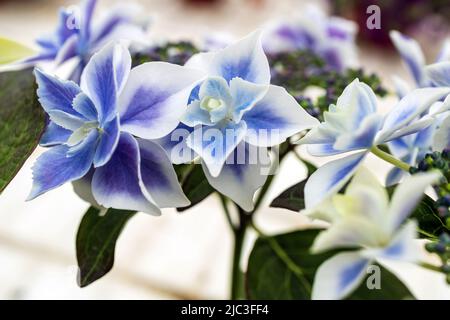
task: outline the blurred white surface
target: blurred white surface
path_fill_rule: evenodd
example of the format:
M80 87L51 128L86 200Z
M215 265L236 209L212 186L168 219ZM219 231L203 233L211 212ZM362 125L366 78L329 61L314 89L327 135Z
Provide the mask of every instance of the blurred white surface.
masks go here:
M192 209L180 214L172 210L165 210L162 217L157 218L140 213L130 221L118 241L115 267L107 276L85 289L79 289L76 285L75 235L80 220L88 206L73 193L71 185L67 185L28 203L24 201L31 187L31 165L43 149L37 149L17 176L0 197L0 298L5 299L142 299L191 298L219 299L228 297L229 270L231 266L232 237L220 208L219 201L213 196ZM177 0L153 0L140 2L156 18L149 37L153 39L170 38L198 39L208 31L224 31L241 36L254 29L270 18L286 15L300 6L300 1L229 0L212 9L204 7L197 10L182 7L182 2ZM0 35L12 38L31 45L35 37L52 29L56 21L57 8L62 4L66 5L75 3L68 1L11 1L0 4ZM304 175L304 169L294 157L288 157L276 179L262 209L257 215L257 223L269 233L297 229L311 224L303 216L285 210L267 208L268 201L285 188L301 180ZM450 291L440 275L402 265L400 275L409 283L415 283L413 290L422 298L450 299ZM385 53L367 48L361 55L364 67L370 71L376 71L390 84L390 75L396 74L405 75L397 56L386 58ZM370 158L368 163L381 179L389 168L379 160ZM249 254L254 238L252 234L247 239L245 254ZM395 100L389 97L380 107L386 111ZM105 6L114 1L105 0L101 5ZM320 164L328 159L313 159Z

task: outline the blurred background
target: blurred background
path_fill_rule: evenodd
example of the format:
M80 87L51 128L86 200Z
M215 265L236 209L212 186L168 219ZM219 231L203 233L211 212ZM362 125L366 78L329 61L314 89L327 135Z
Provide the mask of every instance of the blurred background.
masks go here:
M107 276L84 289L77 288L76 281L75 236L78 225L88 205L76 196L69 184L28 203L24 201L31 187L31 165L42 150L38 148L0 198L0 299L11 299L225 299L228 295L232 245L232 237L220 208L219 199L212 196L197 206L181 214L166 209L160 218L139 214L130 221L118 241L115 266ZM431 63L445 37L449 35L450 1L364 1L236 0L136 0L154 20L148 36L151 41L182 39L200 41L211 32L224 33L238 38L274 19L284 19L302 11L306 2L315 3L331 14L338 14L356 21L359 25L360 65L369 72L377 72L388 89L393 91L391 75L398 75L405 79L410 79L396 51L392 48L387 35L390 29L398 29L418 39ZM35 38L54 29L57 19L58 7L78 4L73 1L40 0L0 1L0 35L32 46ZM438 274L407 266L398 266L399 273L419 298L432 299L450 299L450 290L445 284L444 278ZM285 210L269 208L267 204L257 215L257 222L266 233L280 232L306 227L311 223L301 216ZM266 203L286 188L300 181L305 176L303 167L294 156L286 160L269 193ZM381 30L366 29L367 8L372 3L381 7ZM368 164L382 180L389 167L377 159L369 158ZM397 100L392 94L379 103L382 110L388 110ZM115 1L100 0L100 7L110 7ZM247 255L255 237L251 234L246 244ZM313 159L317 164L325 161Z

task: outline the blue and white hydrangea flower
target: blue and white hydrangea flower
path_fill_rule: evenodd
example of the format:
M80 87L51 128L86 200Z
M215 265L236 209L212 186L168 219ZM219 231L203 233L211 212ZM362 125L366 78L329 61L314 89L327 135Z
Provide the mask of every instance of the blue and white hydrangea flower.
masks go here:
M312 253L320 253L336 249L347 249L351 250L338 253L327 260L319 267L315 276L312 293L312 299L343 299L356 289L367 275L367 267L376 262L389 269L388 261L419 262L421 250L419 245L414 241L417 237L417 223L411 220L406 221L422 197L426 188L439 179L440 174L435 172L415 175L409 177L395 189L390 202L387 192L369 170L360 168L346 190L344 194L337 194L309 213L314 217L330 222L331 226L317 236L311 248Z
M448 104L449 100L445 103L440 101L435 103L428 112L435 115L436 122L415 134L400 138L392 141L387 144L391 153L396 157L411 165L416 165L428 153L436 149L432 146L439 145L433 143L436 130L447 115ZM420 45L413 39L396 31L391 31L390 36L394 45L400 54L411 75L415 82L417 88L434 86L426 71L425 58ZM403 178L406 173L398 168L393 168L389 173L386 180L386 185L392 185L397 183ZM401 98L408 94L410 88L407 83L398 77L393 77L398 97ZM446 61L450 59L450 40L446 40L436 61Z
M26 63L35 63L47 61L52 61L57 66L71 59L76 59L76 65L69 78L78 83L82 72L89 60L91 56L109 42L121 40L140 41L144 38L148 22L145 18L139 19L141 9L136 5L125 4L118 5L112 8L105 14L94 19L94 11L97 4L97 0L84 0L78 8L74 6L60 9L58 26L54 32L50 34L37 39L37 43L41 50L37 55L25 60Z
M269 53L274 53L305 49L311 50L323 58L331 68L340 71L356 66L358 62L356 41L357 25L352 21L337 17L328 17L318 6L310 5L303 10L301 15L288 20L284 19L281 21L268 25L263 41L264 49Z
M424 54L419 43L412 38L400 33L400 32L394 30L390 32L390 37L394 45L399 53L414 81L417 88L427 87L431 87L432 85L431 81L427 75L425 70L426 66L426 62ZM409 86L405 81L398 77L393 78L396 87L397 95L401 98L411 90ZM436 62L450 61L450 39L447 39L444 43L441 50L436 59Z
M163 148L153 141L170 133L178 124L191 91L203 78L203 74L195 70L162 62L147 63L131 69L131 57L128 49L121 45L110 44L92 57L82 74L80 86L71 81L64 81L36 69L39 100L49 117L50 121L41 141L41 145L50 148L38 158L33 168L33 187L28 199L32 199L66 183L88 177L92 186L92 196L98 204L106 208L124 209L141 211L153 214L160 214L159 208L185 206L189 204L180 187L175 172Z
M311 175L305 187L305 204L307 208L312 208L328 197L340 190L352 176L373 147L415 133L428 127L434 123L434 117L427 112L432 105L450 93L450 88L426 88L416 89L407 95L384 117L377 113L377 105L376 96L369 86L356 79L347 86L337 101L337 105L330 105L329 110L324 113L324 122L311 130L298 143L306 144L308 152L314 156L328 156L342 154L353 153L337 160L332 161L324 165Z
M182 119L182 123L192 131L186 136L186 145L195 152L193 156L199 156L210 184L220 192L229 197L245 210L249 211L253 209L253 194L265 181L268 176L259 172L267 158L267 148L278 145L294 134L317 125L318 121L306 112L285 89L270 84L270 71L268 61L262 48L260 32L256 32L221 50L194 55L185 65L206 72L207 78L192 91L189 105ZM253 160L248 158L252 152L259 154Z
M438 127L433 140L433 150L441 151L446 148L450 148L450 96L448 96L442 104L441 110L444 112L438 124ZM450 61L442 61L435 64L428 66L425 71L426 75L434 86L450 88Z

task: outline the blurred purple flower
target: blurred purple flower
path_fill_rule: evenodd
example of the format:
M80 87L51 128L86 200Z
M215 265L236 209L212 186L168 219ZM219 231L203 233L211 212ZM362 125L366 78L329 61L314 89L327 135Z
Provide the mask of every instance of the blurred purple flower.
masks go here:
M107 43L123 39L133 41L138 41L144 38L148 22L143 19L139 22L137 18L141 15L139 7L131 5L119 5L111 9L104 15L94 19L94 11L97 4L97 0L84 0L79 7L61 8L59 14L59 21L55 31L50 34L37 39L37 43L40 48L40 52L36 55L24 61L24 63L37 63L47 61L51 61L57 66L73 58L77 58L77 62L69 78L78 83L82 72L93 53L99 50Z
M323 58L330 67L338 71L342 71L346 69L357 65L357 50L355 42L355 38L357 31L357 26L352 21L337 17L328 17L321 9L316 6L308 6L304 12L300 16L286 20L275 22L268 26L263 39L263 44L265 51L271 54L302 49L307 49L311 50Z

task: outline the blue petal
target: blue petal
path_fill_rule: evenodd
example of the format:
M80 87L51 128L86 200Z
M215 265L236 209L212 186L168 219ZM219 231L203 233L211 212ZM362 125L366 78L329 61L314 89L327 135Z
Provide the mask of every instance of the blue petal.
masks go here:
M142 8L139 6L135 6L133 2L131 5L119 3L121 4L114 7L102 17L96 19L91 36L91 43L95 46L105 44L111 41L117 41L123 38L130 40L141 40L145 35L145 31L147 27L147 23L143 19L139 19L142 14Z
M195 100L197 101L193 101L187 108L186 111L180 120L184 124L190 127L194 127L198 125L211 125L215 124L211 121L210 113L206 110L202 108L201 108L199 100Z
M230 105L231 101L230 89L227 82L223 78L217 77L209 77L201 84L199 94L200 97L211 97L215 99L221 100Z
M357 251L355 252L346 252L337 254L324 262L319 268L315 276L312 293L312 299L331 300L343 299L358 287L366 274L366 270L370 263L369 259L362 257L360 253Z
M450 62L446 61L448 62L441 62L428 66L426 69L427 76L428 76L434 85L439 86L449 87L450 85Z
M160 208L177 207L183 207L189 205L190 201L186 197L183 192L178 181L176 172L171 164L169 159L163 148L156 143L146 140L139 139L138 141L140 149L141 161L141 171L143 184L151 197Z
M333 143L315 144L307 145L307 152L313 156L321 157L326 156L330 156L340 154L348 151L344 150L338 150L334 148L334 141Z
M319 124L318 120L309 115L284 88L276 86L270 85L269 89L263 98L252 108L244 113L242 120L246 122L248 128L248 132L246 137L246 141L251 144L261 146L273 146L281 143L291 136L303 130L311 128Z
M186 66L200 69L206 72L210 76L218 76L222 77L228 82L237 77L247 81L259 84L270 84L270 70L267 58L263 50L261 43L261 36L259 32L255 32L246 37L234 44L224 49L208 53L201 53L193 56L186 64Z
M116 118L105 124L105 126L101 128L102 130L99 143L95 154L94 161L94 167L100 167L107 163L110 159L115 150L119 140L119 136L120 132L119 129L119 120L120 119Z
M64 44L68 38L77 33L78 31L76 27L76 25L77 21L72 21L74 12L72 10L60 9L59 14L59 18L58 25L56 31L54 35L56 39L56 44L58 48ZM74 24L72 27L69 22L73 22Z
M423 53L419 45L415 40L400 33L396 31L391 31L390 35L391 39L399 53L409 69L416 82L417 86L421 87L424 84L425 78L424 72L425 60Z
M305 205L307 209L312 208L321 203L325 199L336 193L347 183L364 159L367 153L366 151L362 152L359 152L343 158L329 162L321 167L311 175L306 184L305 189Z
M35 69L35 74L38 87L37 93L40 102L45 111L48 113L55 110L60 111L82 118L80 114L73 109L72 104L74 99L81 91L78 85L73 82L61 80L42 72L38 69Z
M254 105L258 102L265 96L269 89L269 86L265 85L259 85L243 80L239 78L235 78L230 81L230 88L231 94L233 98L233 121L238 122L241 120L244 113L254 107Z
M52 146L65 143L68 139L72 133L72 131L63 128L50 121L48 124L46 129L40 141L40 145L46 147Z
M186 163L190 162L194 160L196 156L195 152L187 146L187 137L191 134L194 129L192 127L184 125L185 124L181 123L170 134L162 138L154 140L157 143L165 150L170 159L173 164L179 164Z
M89 97L84 93L80 93L74 98L73 103L73 109L75 110L82 115L87 119L91 121L95 121L99 118L98 117L97 111L93 103Z
M88 134L82 141L75 145L69 147L68 151L67 152L67 157L73 157L80 153L82 153L86 151L84 150L96 149L97 144L99 136L99 134L97 130L91 130Z
M48 113L49 115L50 120L56 124L66 129L73 131L77 130L79 128L85 123L86 119L83 118L72 114L57 110L53 110Z
M95 200L101 205L107 208L142 211L150 214L159 215L160 211L149 199L143 192L141 188L142 182L140 171L140 155L137 140L127 133L122 133L116 150L110 160L107 164L95 170L92 182L92 190Z
M150 139L157 139L167 135L175 129L179 123L182 115L186 110L187 103L192 89L205 77L202 72L163 62L149 62L136 67L131 71L128 81L120 97L119 104L119 110L121 125L121 130L128 132L141 138Z
M67 182L79 179L85 175L90 169L94 155L95 149L95 143L85 144L85 146L69 157L68 156L69 148L64 145L54 147L40 156L37 160L32 169L33 173L33 186L30 194L27 200L31 200L44 193L60 186Z
M371 148L374 142L375 137L379 130L382 124L383 118L381 115L374 114L365 118L360 124L360 128L354 132L342 135L337 138L333 148L340 150L346 150L348 151L362 149L367 149Z
M198 85L194 87L191 92L188 100L188 104L191 104L193 101L201 99L199 97L200 85Z
M117 110L117 98L121 88L128 77L131 66L131 57L127 49L121 45L110 44L94 55L85 68L81 78L81 87L86 94L90 97L97 109L100 123L104 123L110 121L115 117Z
M246 126L244 121L237 124L230 122L208 127L204 126L200 126L194 129L193 133L188 136L187 145L197 153L203 160L209 171L213 177L217 177L219 174L226 160L236 147L244 138L246 131Z
M450 93L450 88L422 88L420 89L416 89L402 98L399 102L386 116L382 130L377 140L381 143L388 140L395 131L403 127L425 111L434 103Z
M70 59L74 57L78 54L77 49L79 38L77 34L74 34L64 42L64 44L59 48L54 61L55 65L58 66Z
M389 172L386 178L386 186L392 186L399 183L402 179L407 173L401 169L396 167L393 167ZM416 165L417 153L416 149L414 150L409 150L409 152L404 156L399 158L404 162L409 164L412 166Z
M97 0L84 0L82 5L81 18L80 34L82 35L83 41L88 42L91 35L92 21L93 13L95 9L97 2Z
M206 166L202 162L204 172L207 179L211 186L221 193L228 197L246 211L249 212L254 209L253 197L255 193L265 182L270 172L271 162L266 148L255 147L242 141L228 158L218 177L211 176Z

